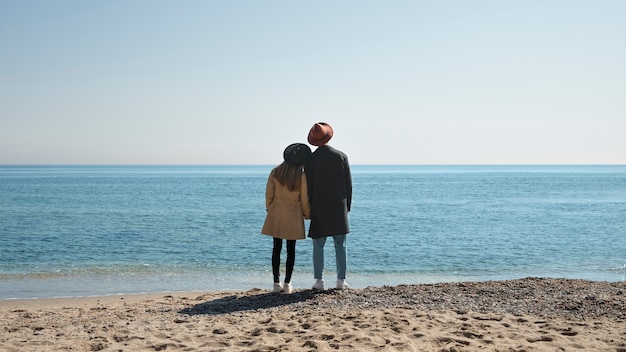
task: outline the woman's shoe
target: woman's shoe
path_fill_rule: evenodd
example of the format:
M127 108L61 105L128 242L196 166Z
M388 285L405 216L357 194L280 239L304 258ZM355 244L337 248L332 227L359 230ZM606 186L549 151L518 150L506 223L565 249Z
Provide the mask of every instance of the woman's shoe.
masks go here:
M274 283L273 290L273 292L282 292L283 288L283 286L279 283Z
M289 283L285 282L283 286L282 292L285 293L291 293L293 290L292 285Z

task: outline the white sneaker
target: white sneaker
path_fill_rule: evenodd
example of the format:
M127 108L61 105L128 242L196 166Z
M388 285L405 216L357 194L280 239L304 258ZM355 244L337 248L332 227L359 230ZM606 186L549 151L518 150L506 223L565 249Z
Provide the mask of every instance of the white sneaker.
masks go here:
M274 283L273 288L273 292L282 292L283 288L281 284L279 283Z
M312 287L313 290L324 290L324 280L322 279L316 279L316 281Z
M283 288L282 292L285 293L291 293L293 290L292 285L289 283L285 282L283 286Z
M346 279L337 279L336 284L336 288L341 290L342 289L348 289L349 287L349 286L345 280Z

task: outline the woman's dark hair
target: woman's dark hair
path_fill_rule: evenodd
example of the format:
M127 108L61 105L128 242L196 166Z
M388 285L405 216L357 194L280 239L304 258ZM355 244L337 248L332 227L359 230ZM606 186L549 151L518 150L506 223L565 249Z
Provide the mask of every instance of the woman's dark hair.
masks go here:
M302 174L303 170L302 166L293 166L283 162L275 168L272 172L274 176L279 183L285 187L290 191L296 191L300 189L301 181Z

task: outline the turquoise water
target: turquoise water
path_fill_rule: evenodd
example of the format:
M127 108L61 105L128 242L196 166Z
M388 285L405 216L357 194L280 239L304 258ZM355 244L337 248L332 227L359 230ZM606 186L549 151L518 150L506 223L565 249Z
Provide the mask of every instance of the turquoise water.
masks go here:
M175 291L247 289L254 287L271 287L271 238L259 234L265 216L264 197L266 178L272 166L0 166L0 299ZM471 280L511 279L531 276L577 278L621 282L626 276L626 166L354 166L353 171L354 196L348 247L348 282L355 286ZM294 287L307 288L312 284L311 241L298 241ZM333 282L334 258L331 244L326 252L326 279Z

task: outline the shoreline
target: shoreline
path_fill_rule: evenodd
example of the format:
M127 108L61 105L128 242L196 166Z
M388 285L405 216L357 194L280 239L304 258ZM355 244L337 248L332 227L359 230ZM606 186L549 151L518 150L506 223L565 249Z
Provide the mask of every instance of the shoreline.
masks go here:
M0 280L0 302L5 300L91 297L152 294L213 292L228 291L244 291L254 288L271 289L271 273L265 272L239 276L229 281L222 279L217 281L213 276L182 275L171 277L167 276L168 281L163 281L163 276L137 277L93 277L89 278L75 277L56 279L18 279ZM350 273L349 283L352 288L362 288L382 286L415 285L445 283L495 281L514 280L530 277L536 277L560 279L578 279L599 282L625 282L626 267L616 269L611 275L587 274L578 272L576 276L566 273L526 273L522 275L498 275L476 276L452 275L431 275L408 273ZM292 285L298 289L308 289L313 281L308 270L292 277ZM333 277L334 273L329 270L328 277Z
M179 350L228 351L233 350L256 351L311 351L362 350L414 351L423 350L452 351L488 350L492 351L564 349L626 352L626 283L569 279L525 278L514 280L440 283L373 287L355 289L315 291L300 289L291 294L278 294L256 288L245 291L177 292L66 298L0 300L0 349L8 351L47 349L61 349L73 351L132 351Z

